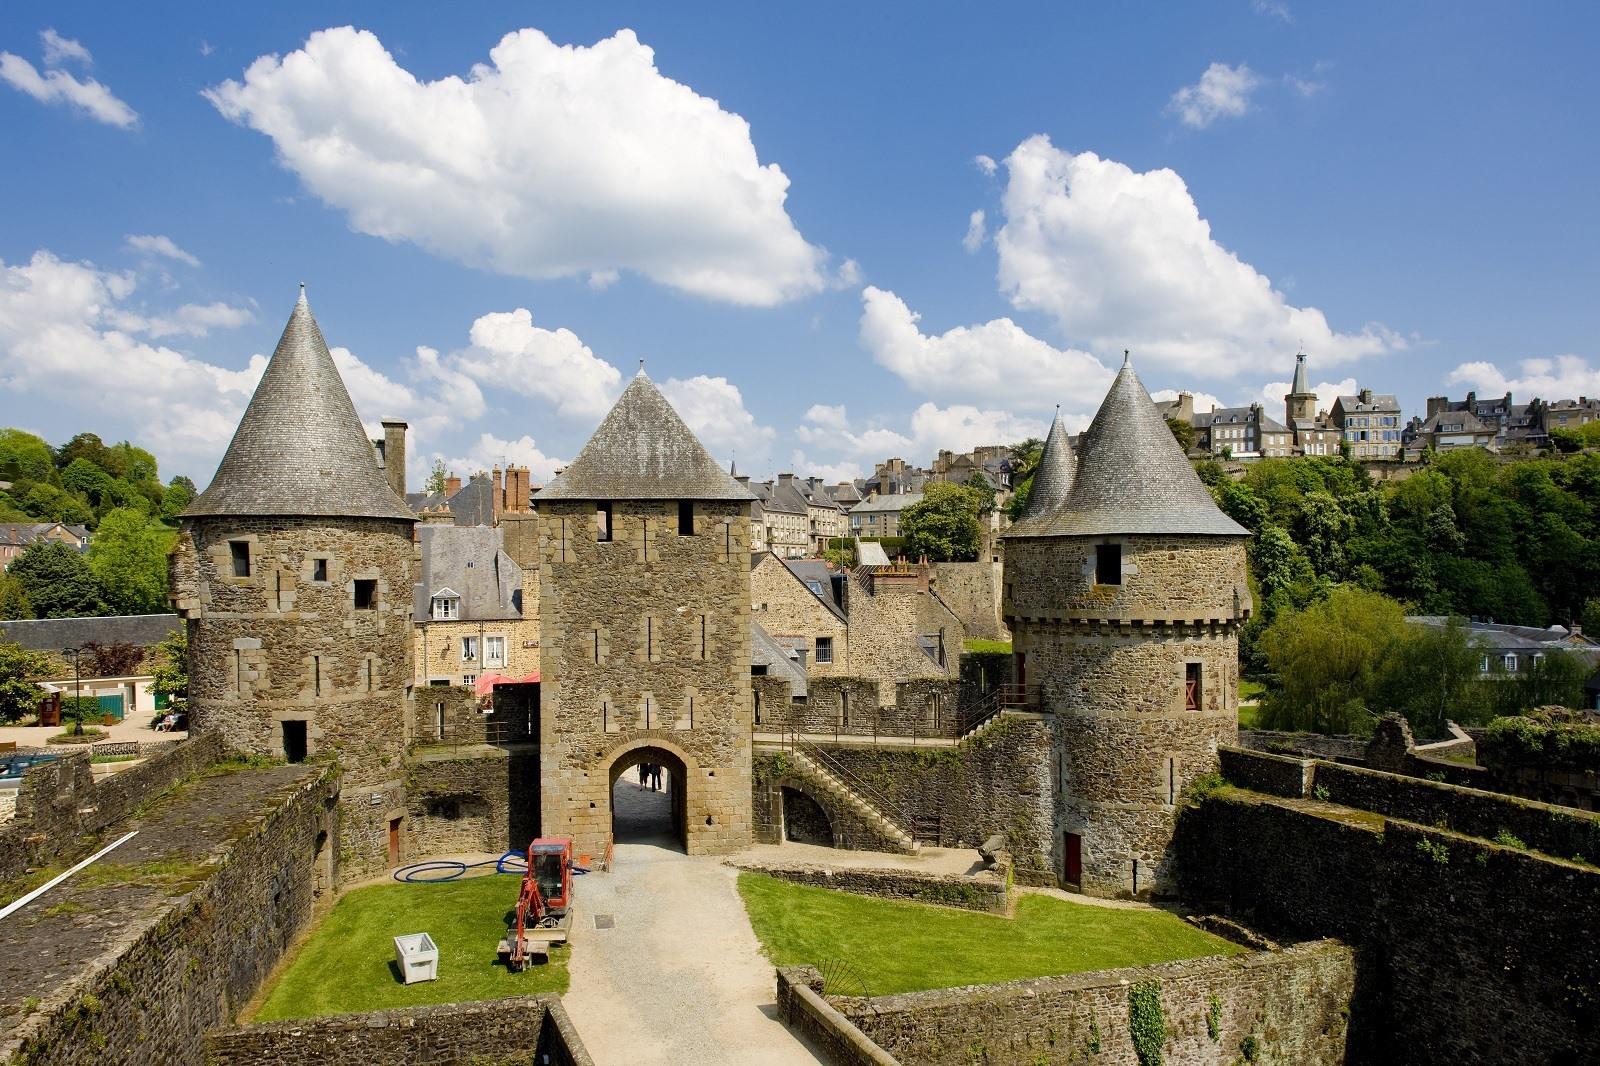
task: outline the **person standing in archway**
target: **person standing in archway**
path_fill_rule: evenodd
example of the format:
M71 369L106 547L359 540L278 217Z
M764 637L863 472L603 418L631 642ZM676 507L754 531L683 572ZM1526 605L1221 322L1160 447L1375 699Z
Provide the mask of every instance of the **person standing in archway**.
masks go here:
M652 764L650 767L651 787L651 791L660 791L662 784L661 776L662 772L659 765Z

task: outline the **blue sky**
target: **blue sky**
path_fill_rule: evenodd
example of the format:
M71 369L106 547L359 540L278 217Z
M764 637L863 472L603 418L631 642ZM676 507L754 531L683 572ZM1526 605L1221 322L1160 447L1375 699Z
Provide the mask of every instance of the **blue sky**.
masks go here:
M0 420L60 440L82 428L152 446L168 472L207 480L303 280L365 420L399 414L413 422L413 480L435 455L462 473L501 460L532 462L539 477L576 452L640 358L716 453L759 475L787 469L844 477L894 453L925 464L937 448L1007 441L1042 429L1056 403L1075 424L1090 416L1126 346L1151 391L1186 388L1226 404L1264 398L1276 417L1298 344L1327 396L1355 383L1399 394L1409 414L1430 394L1514 391L1520 399L1600 393L1600 210L1592 189L1600 161L1600 10L1591 5L1237 3L993 6L982 13L922 6L694 6L438 5L7 5L0 12Z

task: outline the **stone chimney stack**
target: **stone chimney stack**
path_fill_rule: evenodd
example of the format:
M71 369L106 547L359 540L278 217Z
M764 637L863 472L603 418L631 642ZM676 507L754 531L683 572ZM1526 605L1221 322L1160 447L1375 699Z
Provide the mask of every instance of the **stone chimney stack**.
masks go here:
M408 425L405 421L390 419L386 419L381 422L384 433L382 453L386 478L390 486L399 497L404 499L407 491L406 472L406 437Z
M501 468L497 465L492 468L491 477L491 494L493 514L496 519L505 509L505 492L502 480L502 473Z
M1438 397L1429 397L1426 401L1426 418L1431 418L1436 414L1446 409L1449 402L1447 397L1440 396Z
M459 492L461 485L461 480L459 476L451 474L446 479L444 493L447 498Z
M528 467L510 466L505 471L504 512L521 514L528 512L531 486L531 472Z

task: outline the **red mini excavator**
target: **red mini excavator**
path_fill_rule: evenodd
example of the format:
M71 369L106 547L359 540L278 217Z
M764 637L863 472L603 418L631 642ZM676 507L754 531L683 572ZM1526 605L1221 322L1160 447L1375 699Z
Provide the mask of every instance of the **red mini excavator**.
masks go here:
M551 945L567 944L569 930L572 877L572 842L566 838L538 838L530 844L527 854L527 864L515 910L515 927L510 936L499 941L499 955L513 973L525 969L534 955L548 956Z

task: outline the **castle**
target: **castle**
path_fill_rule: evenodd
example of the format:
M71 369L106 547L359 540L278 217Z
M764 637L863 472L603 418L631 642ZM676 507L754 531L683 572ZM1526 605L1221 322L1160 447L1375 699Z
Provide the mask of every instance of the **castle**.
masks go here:
M1236 740L1238 628L1251 611L1242 549L1247 532L1217 510L1128 364L1123 367L1074 455L1059 416L1051 431L1025 515L1007 532L1003 613L1016 638L1011 680L1024 696L1009 706L1050 736L992 773L994 789L1024 790L1034 813L1008 829L1000 811L975 803L939 835L939 842L974 844L1003 829L1031 878L1108 896L1170 892L1169 852L1177 799L1192 780L1216 770L1218 745ZM580 453L536 498L540 690L533 775L492 802L536 810L540 833L572 837L580 854L603 856L611 842L611 789L621 773L644 761L669 769L674 831L689 853L720 853L782 835L768 787L802 792L837 818L866 791L842 765L778 787L756 779L750 575L750 491L718 466L641 369ZM173 565L174 602L189 624L194 731L220 733L231 750L290 759L332 755L346 771L343 845L363 872L408 855L403 833L428 817L405 793L404 760L420 732L408 689L414 517L404 503L404 424L388 422L379 466L303 295L210 487L188 508ZM786 690L767 691L763 728L804 733L821 703L837 700L835 728L881 697L874 678L818 679L815 704ZM878 812L891 843L914 847L921 811L940 802L912 786L902 803ZM912 733L931 720L960 735L964 721L938 710L961 696L930 691ZM895 577L864 572L867 584Z

